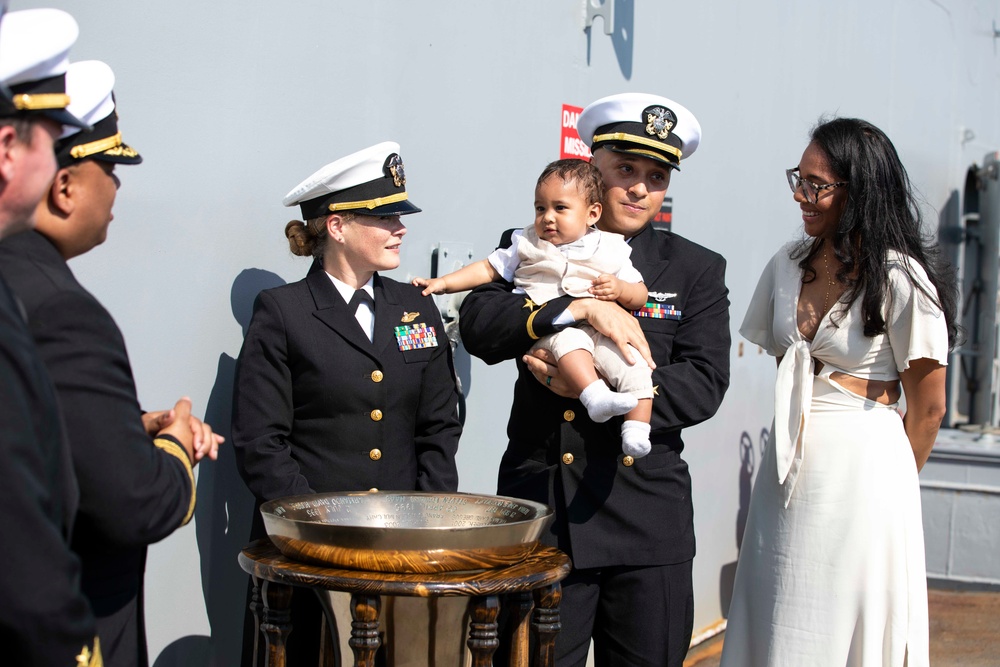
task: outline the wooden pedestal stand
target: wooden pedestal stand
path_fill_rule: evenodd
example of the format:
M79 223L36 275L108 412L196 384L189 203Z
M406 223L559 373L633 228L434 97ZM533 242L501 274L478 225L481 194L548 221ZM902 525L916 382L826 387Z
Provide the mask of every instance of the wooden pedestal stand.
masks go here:
M258 626L266 639L267 667L286 667L285 640L291 629L289 610L293 586L351 593L352 629L349 643L354 653L356 667L374 667L375 655L380 645L378 626L381 596L465 596L470 598L471 625L467 645L471 652L473 667L491 667L493 654L499 645L497 617L501 604L509 606L513 630L511 638L511 667L554 666L554 641L559 629L560 581L570 573L570 559L560 550L541 546L524 560L512 566L471 572L449 572L433 574L400 574L339 569L307 564L287 559L266 539L249 544L239 556L240 566L253 577L254 591L251 607ZM529 664L529 633L535 634L535 655Z

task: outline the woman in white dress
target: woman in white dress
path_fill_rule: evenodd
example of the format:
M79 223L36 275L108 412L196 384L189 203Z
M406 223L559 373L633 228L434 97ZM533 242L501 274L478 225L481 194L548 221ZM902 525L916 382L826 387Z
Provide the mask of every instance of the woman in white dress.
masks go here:
M782 247L763 271L740 332L778 359L774 427L754 486L724 644L722 667L883 666L916 667L928 665L928 617L918 472L930 454L945 408L945 363L956 334L954 279L936 262L936 252L921 235L920 218L905 171L890 140L876 127L857 119L835 119L816 126L798 167L788 170L789 183L801 210L806 239Z

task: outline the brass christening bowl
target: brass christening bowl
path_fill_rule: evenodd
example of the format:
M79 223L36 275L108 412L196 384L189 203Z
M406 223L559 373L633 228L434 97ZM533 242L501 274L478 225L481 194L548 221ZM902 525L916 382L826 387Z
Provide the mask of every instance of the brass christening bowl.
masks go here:
M293 496L263 503L260 510L270 539L286 557L321 565L369 571L400 573L430 573L505 567L521 561L536 548L540 536L554 516L547 505L515 498L458 493L398 492L339 492Z

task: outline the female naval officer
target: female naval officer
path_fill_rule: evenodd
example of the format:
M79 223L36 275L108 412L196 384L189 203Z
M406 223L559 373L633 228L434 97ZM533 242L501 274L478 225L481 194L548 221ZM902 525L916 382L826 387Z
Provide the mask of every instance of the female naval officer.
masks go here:
M303 221L292 221L284 228L293 254L315 258L307 276L298 282L263 291L257 299L237 365L234 393L233 442L241 475L259 503L286 496L334 491L456 491L458 480L455 458L461 428L457 415L458 396L450 347L435 303L418 288L379 275L400 264L399 248L406 230L399 217L421 211L408 200L404 168L397 143L383 142L325 165L289 192L283 204L300 206ZM313 634L293 612L294 627L288 649L296 664L307 664L292 652L315 650L316 639L308 639L308 649L294 646ZM259 512L255 512L252 539L265 536ZM298 600L319 609L312 597L299 595ZM318 614L309 614L310 622L318 632Z

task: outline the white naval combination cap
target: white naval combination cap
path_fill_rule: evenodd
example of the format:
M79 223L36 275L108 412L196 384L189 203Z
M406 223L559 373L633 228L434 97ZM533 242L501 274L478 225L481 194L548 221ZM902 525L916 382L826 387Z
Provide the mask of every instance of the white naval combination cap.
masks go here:
M343 211L372 216L403 215L421 211L409 201L405 186L405 172L399 153L399 145L394 142L383 142L337 160L319 169L290 191L282 201L285 206L300 205L303 219L307 220Z
M667 98L643 93L623 93L602 98L588 105L580 114L577 125L577 130L580 137L593 151L600 148L647 157L679 169L679 161L693 155L700 142L701 127L694 115L682 105Z
M55 148L58 163L61 169L76 161L92 159L123 164L139 164L143 159L134 149L123 143L121 133L118 128L118 117L113 91L115 76L111 68L103 62L93 60L76 62L69 65L66 75L66 89L72 101L66 110L92 127L88 130L66 127Z
M65 110L71 101L65 90L65 74L69 63L68 52L77 39L79 30L76 22L70 14L56 9L31 9L7 13L0 24L0 83L7 87L9 92L0 103L0 115L11 117L46 117L63 125L86 127L84 123Z

